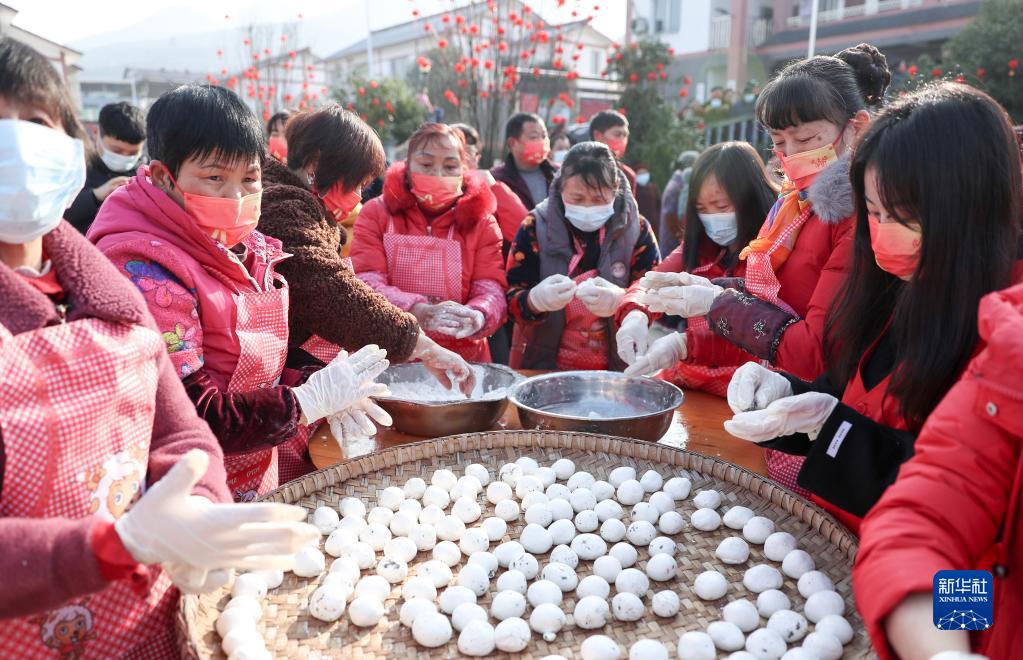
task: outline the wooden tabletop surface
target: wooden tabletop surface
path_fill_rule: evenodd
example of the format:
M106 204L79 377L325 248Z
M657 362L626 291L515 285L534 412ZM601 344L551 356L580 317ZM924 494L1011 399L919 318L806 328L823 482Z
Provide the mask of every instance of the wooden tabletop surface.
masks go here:
M755 444L734 438L723 429L722 422L732 416L726 401L719 397L696 391L685 391L682 405L677 410L669 430L658 442L666 445L690 450L726 461L764 475L767 471L762 449ZM310 453L313 463L320 469L339 462L405 443L426 439L385 428L380 430L375 437L347 440L342 447L333 439L327 425L323 423L310 440ZM494 429L521 429L515 408L511 404Z

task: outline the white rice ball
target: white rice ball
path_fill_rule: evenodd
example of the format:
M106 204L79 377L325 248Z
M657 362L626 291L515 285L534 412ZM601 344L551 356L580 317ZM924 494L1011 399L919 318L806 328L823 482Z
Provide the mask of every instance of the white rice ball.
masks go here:
M572 540L570 548L575 552L579 559L586 561L592 561L603 555L607 552L607 544L601 537L595 534L581 534Z
M384 615L385 611L384 606L382 602L370 596L362 596L353 600L348 609L349 619L353 625L360 627L366 627L375 626Z
M399 612L399 622L407 628L411 628L416 617L425 612L437 612L435 604L430 600L418 597L406 598Z
M602 523L610 519L616 519L621 520L624 516L624 509L619 503L612 499L604 499L599 501L594 510L597 514L599 521Z
M691 631L682 634L678 642L677 651L679 660L715 660L717 657L717 652L713 641L709 634L703 632Z
M497 574L499 563L495 555L486 551L478 551L470 554L467 564L473 564L481 566L486 572L489 579L493 579Z
M501 591L494 596L491 603L490 613L492 617L498 621L503 621L510 618L523 616L526 609L526 600L523 594L516 591Z
M231 596L237 598L251 598L259 601L265 598L268 591L267 582L257 575L250 573L245 573L238 576L235 580L231 588ZM296 565L298 562L298 556L303 555L303 551L310 550L304 554L312 556L313 552L320 553L317 549L306 546L296 556ZM311 577L322 573L322 569L312 575L305 575L295 574L305 577Z
M617 559L623 568L627 568L633 566L636 562L638 558L638 552L635 547L628 543L624 542L620 542L611 547L607 553Z
M745 636L741 629L734 624L726 621L716 621L709 624L706 631L713 641L716 647L722 651L731 652L738 651L744 647L745 640Z
M605 599L594 596L587 596L579 599L574 608L573 616L576 626L582 629L589 630L596 629L604 627L610 618L610 607Z
M845 609L845 602L843 597L835 591L819 591L809 596L804 605L804 613L807 619L814 623L818 622L827 616L832 615L843 616Z
M616 497L621 504L627 506L632 506L643 500L645 492L639 481L632 479L622 483L617 488Z
M554 521L565 520L571 521L575 514L570 502L566 499L552 499L554 500L549 500L548 505L552 514Z
M744 586L750 591L758 594L771 589L780 589L783 583L783 579L781 573L773 567L765 564L757 564L748 569L744 574L743 581Z
M470 603L475 604L477 600L476 594L470 589L463 586L457 585L447 587L440 595L438 599L438 603L440 611L446 614L452 614L457 607L464 603Z
M669 511L662 514L658 521L658 528L661 533L671 535L680 533L684 528L684 519L682 515L676 511Z
M698 508L716 509L720 506L722 499L721 494L715 490L700 490L693 499L693 504Z
M624 539L627 531L627 526L620 519L612 518L602 522L599 532L602 538L609 543L616 543Z
M361 542L345 544L340 550L339 558L350 558L354 560L362 571L375 567L376 557L375 552L372 547L365 543Z
M428 504L420 511L418 519L420 524L426 524L435 527L446 515L441 507L433 504Z
M349 516L341 519L341 520L335 530L345 530L357 537L358 533L364 528L366 527L367 523L363 517Z
M653 539L648 546L648 551L651 556L658 554L667 554L673 556L679 550L679 546L670 538L664 536L660 536Z
M511 499L504 499L497 502L495 506L495 516L506 522L512 522L517 521L521 513L520 507L518 503ZM504 483L502 482L494 482L491 486L497 483Z
M456 584L467 588L474 592L477 597L481 597L488 591L490 581L486 569L478 564L467 564L458 573Z
M405 600L416 598L424 599L431 602L437 598L437 588L433 581L423 576L416 576L406 580L402 589L402 595Z
M435 547L437 540L435 526L424 524L417 524L409 531L409 537L415 544L419 551L424 551L431 550Z
M550 500L544 492L540 491L534 491L528 493L520 500L521 504L521 509L525 511L534 506L539 504L548 505Z
M664 481L662 476L654 470L647 470L639 479L640 483L643 487L645 492L649 494L657 492L663 485Z
M690 519L693 527L701 531L713 531L719 528L721 524L721 516L715 510L708 508L700 508L692 514Z
M427 487L422 499L424 506L433 505L445 510L450 503L450 490L436 485L431 485Z
M480 527L487 535L491 542L495 542L503 538L507 530L507 523L502 519L498 517L488 517L481 523Z
M423 479L418 477L414 477L405 482L402 490L406 498L420 499L425 492L427 485Z
M576 589L576 598L582 598L588 596L596 596L606 600L610 593L610 584L601 576L594 574L583 578L579 583Z
M466 530L465 523L459 518L453 515L446 515L435 527L438 539L444 541L457 542Z
M787 595L783 592L777 589L770 589L759 594L757 598L757 608L759 615L768 620L775 612L791 608L791 602Z
M433 549L432 554L432 558L441 562L450 567L454 567L460 562L462 554L460 549L454 542L445 540L438 543Z
M548 497L549 501L562 500L568 501L572 492L565 484L551 484L545 491L545 493Z
M529 623L532 630L542 635L545 641L550 642L554 641L556 635L564 626L566 622L566 617L563 611L556 605L545 603L536 607L532 612L529 619Z
M578 583L578 577L574 569L564 564L558 563L552 563L545 566L541 574L542 579L553 582L559 586L563 592L574 591Z
M685 477L674 477L666 481L662 489L676 501L681 501L686 499L689 495L691 491L691 481Z
M786 532L773 532L764 542L764 554L770 560L779 562L783 561L786 555L797 547L796 539L790 534Z
M748 521L743 527L743 536L749 542L755 544L763 544L766 540L775 530L775 526L774 522L767 518L760 516L755 516Z
M728 583L724 575L717 571L710 570L702 573L698 576L694 582L693 590L700 599L709 601L721 599L727 593Z
M754 512L749 508L742 506L733 506L726 511L722 518L725 525L731 529L742 530L746 523L755 516Z
M584 640L580 646L580 656L582 660L619 660L622 656L621 651L617 643L612 639L603 635L592 635ZM550 657L543 659L550 660Z
M794 549L787 554L783 560L782 565L782 571L788 576L797 580L807 573L814 570L815 566L815 562L812 557L806 551L799 549Z
M539 563L535 557L529 553L522 553L513 560L509 565L509 570L516 570L524 574L529 581L533 579L539 574Z
M464 602L457 606L451 615L452 628L456 631L462 631L471 621L488 621L488 614L486 610L475 603Z
M407 577L408 569L406 562L389 557L384 557L377 565L376 569L377 575L383 578L393 585L401 582Z
M389 523L388 527L394 537L407 537L418 523L417 517L413 517L410 513L400 512L394 514Z
M771 630L764 628L760 628L749 635L746 639L745 649L751 653L759 660L779 660L786 651L786 646L785 642L778 634Z
M582 488L589 489L596 481L592 474L583 471L574 473L568 480L566 484L569 490L572 491Z
M569 501L574 511L577 513L581 511L594 509L597 503L597 499L588 488L581 487L572 491Z
M675 502L673 498L663 491L659 491L652 494L649 499L649 503L658 510L658 517L663 514L670 511L674 511L675 507Z
M391 591L391 585L387 580L379 576L371 575L358 580L353 594L357 597L367 596L382 602L388 597Z
M486 498L488 502L496 505L503 501L513 499L513 492L511 486L503 481L494 481L489 484L486 489ZM501 512L497 512L499 516Z
M498 558L498 562L501 567L507 568L514 559L526 551L518 541L509 541L499 544L494 550L494 555Z
M255 571L251 571L251 573L258 576L266 582L268 590L272 590L278 588L282 584L284 577L284 572L281 570L259 570Z
M262 607L259 600L255 598L242 596L244 597L233 597L225 607L223 611L231 609L239 609L247 613L255 624L262 618Z
M621 466L614 469L609 473L608 480L615 488L620 487L624 482L636 479L636 472L635 468L628 466Z
M641 598L644 598L649 588L649 578L641 571L634 568L629 568L622 571L615 580L615 587L617 592L622 593L631 593L636 595Z
M482 514L482 510L480 506L474 498L462 497L455 502L452 508L452 515L466 524L478 521Z
M521 500L531 493L536 492L543 494L544 486L541 480L536 475L525 475L518 479L514 489L516 496Z
M676 616L680 609L681 603L678 594L670 590L664 590L655 593L651 600L651 608L655 615L668 618Z
M429 648L438 648L448 643L452 635L452 629L449 619L441 613L424 612L416 617L412 627L413 638L419 645Z
M342 499L339 505L340 514L344 517L366 518L367 508L360 498L351 497L347 497Z
M393 511L397 511L400 505L406 498L403 489L396 486L391 486L382 490L378 495L378 502L379 506L388 508Z
M440 488L446 491L450 491L457 482L457 476L449 469L439 469L432 474L431 484Z
M359 541L367 544L376 552L382 551L386 543L391 540L392 535L388 527L383 524L377 523L371 523L359 533Z
M472 528L464 531L459 540L459 548L464 555L469 556L478 552L484 552L489 549L490 541L489 537L485 531L479 528Z
M571 477L575 470L575 463L571 460L566 458L562 458L555 461L551 466L559 480L566 480Z
M489 656L495 648L496 640L494 628L486 621L471 621L460 633L457 645L460 652L465 655L473 657Z
M324 572L326 565L324 554L317 547L309 546L305 546L295 554L292 572L299 577L310 578L316 577L320 575ZM253 580L258 582L262 587L264 596L266 592L266 584L259 578L255 576L251 576ZM250 574L242 574L236 581L236 586L238 581L247 578Z
M498 472L498 477L499 479L513 488L517 483L519 478L520 478L526 474L518 464L510 463L502 466Z
M497 649L509 653L517 653L525 650L531 640L531 631L527 622L520 618L514 617L501 621L495 628L495 644Z
M418 549L414 541L407 537L402 537L393 538L385 546L383 552L384 556L406 563L412 561L418 553Z
M814 570L806 573L799 577L797 584L798 592L805 598L809 598L811 595L820 591L834 591L834 585L831 579L823 572Z
M669 655L668 650L661 642L649 639L641 639L632 644L629 650L629 660L668 660Z
M542 554L548 552L553 544L553 539L551 533L542 526L534 524L528 524L523 530L518 539L527 552L535 554Z
M814 627L814 631L830 634L840 641L841 644L846 645L852 641L854 634L852 627L844 617L837 615L827 615L819 620Z
M525 575L518 571L514 570L508 570L501 574L497 579L496 585L498 592L513 591L525 595L527 591L527 581Z
M563 599L563 593L559 586L551 581L543 580L538 580L528 587L526 596L531 606L536 607L544 603L560 605Z
M644 520L639 520L631 523L627 528L626 535L627 540L635 546L647 546L657 535L657 531L653 524Z
M340 519L338 512L334 508L323 506L315 508L311 518L311 524L317 528L322 535L329 535L338 526Z
M568 566L574 570L578 567L579 561L579 555L567 545L558 545L551 551L550 560L553 563L559 563Z
M791 610L786 609L775 612L769 619L766 627L775 632L787 643L791 644L797 642L807 635L808 629L808 624L806 618L802 615Z
M406 499L399 505L398 512L400 513L404 513L412 517L417 520L422 510L423 506L419 500L413 499Z
M609 583L614 583L623 569L620 560L612 555L607 555L596 558L592 566L593 574Z
M491 477L488 469L483 464L468 464L464 470L465 475L474 477L480 482L481 486L486 486L490 483Z
M598 502L606 499L613 498L615 494L615 487L606 481L597 480L591 485L589 489Z
M810 653L815 657L821 660L839 660L842 656L843 652L841 642L836 638L828 633L818 632L815 631L806 636L803 642L802 649Z
M640 597L633 593L629 592L622 592L616 594L612 600L611 607L615 619L626 622L637 621L642 618L645 610L643 603Z
M652 524L657 522L660 516L660 513L655 506L648 502L639 502L633 508L630 517L632 521L636 521L641 520L646 521Z
M724 563L734 565L744 563L748 560L750 552L749 546L745 540L739 537L729 537L721 541L714 554Z
M320 621L331 622L338 620L344 612L347 602L348 594L342 589L321 586L312 593L309 602L309 614Z
M676 560L670 555L666 554L656 554L649 559L647 563L646 570L647 576L652 580L660 582L664 582L673 578L677 575L678 567Z
M722 616L724 620L735 625L744 633L749 633L756 629L760 623L760 615L756 606L751 601L744 599L729 602L722 610Z
M552 542L558 545L570 544L576 536L577 530L574 522L571 519L555 520L548 528L548 532L551 534Z
M417 571L417 575L427 579L438 589L447 586L450 582L453 576L450 568L446 563L436 560L429 560L419 565Z
M591 510L585 510L579 512L574 519L574 524L577 530L581 533L588 533L596 531L599 527L599 518L595 511Z
M390 522L394 515L394 511L389 508L381 506L377 506L370 510L367 516L367 522L370 524L377 524L389 527Z

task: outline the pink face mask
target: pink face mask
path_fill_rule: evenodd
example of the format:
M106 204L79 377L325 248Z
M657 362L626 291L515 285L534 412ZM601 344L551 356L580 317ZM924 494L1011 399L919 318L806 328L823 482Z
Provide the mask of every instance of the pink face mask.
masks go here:
M620 138L606 138L606 143L613 153L616 158L622 158L627 150L628 140Z
M550 151L550 142L548 137L541 140L535 140L526 142L522 142L523 148L521 157L523 161L537 165L547 158Z
M347 217L352 211L361 201L361 193L358 189L344 194L342 185L339 183L331 187L326 194L322 196L322 200L333 215L336 221L340 221Z
M455 176L437 176L415 173L411 173L411 189L413 194L417 199L422 207L431 211L437 211L447 208L461 195L463 178L461 175Z
M283 163L287 163L287 141L282 137L279 136L269 137L268 145L268 149L270 153L274 158Z
M229 249L240 243L256 229L261 212L261 191L249 194L239 198L210 197L182 191L184 198L184 209L192 218L199 227L214 239ZM180 189L172 176L171 181Z
M838 158L836 148L844 133L843 130L833 143L819 148L794 154L786 157L780 150L774 150L788 179L800 190L804 190L811 185L817 174Z
M904 280L909 280L918 265L922 237L920 229L909 227L897 222L881 223L875 216L868 216L871 243L876 262L881 269Z

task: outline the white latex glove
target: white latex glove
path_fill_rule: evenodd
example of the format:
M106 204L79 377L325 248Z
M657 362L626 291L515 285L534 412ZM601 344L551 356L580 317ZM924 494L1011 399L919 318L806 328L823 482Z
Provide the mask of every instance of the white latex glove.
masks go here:
M468 397L476 386L476 373L466 360L456 353L441 346L421 332L411 358L421 360L424 365L445 388L452 389L456 387Z
M386 426L392 425L393 421L390 415L371 399L366 399L351 408L327 418L331 432L336 441L341 444L347 439L355 438L372 437L377 433L377 425Z
M747 362L736 370L728 386L727 393L727 399L730 407L735 414L752 410L760 410L766 407L775 400L793 395L792 387L788 380L779 374L768 369L755 362Z
M649 320L645 313L637 309L629 312L624 318L616 335L616 342L618 355L626 364L631 365L640 357L646 353L648 348Z
M627 376L636 376L651 375L661 370L669 368L687 358L687 338L685 333L673 332L655 341L646 353L640 357L623 373Z
M835 397L817 392L808 392L775 400L762 410L738 413L724 423L725 430L735 437L757 443L796 433L807 433L814 439L839 402Z
M675 279L679 284L657 288L646 292L641 296L640 300L650 311L688 318L703 316L709 312L715 298L725 289L713 284L706 278L685 273L678 273Z
M342 411L371 396L383 396L386 391L386 386L372 382L390 365L386 359L386 352L375 345L368 345L351 355L342 350L335 359L322 369L312 374L303 385L292 388L302 412L302 424L309 424Z
M586 307L591 313L600 318L606 318L614 315L626 292L624 289L598 276L585 281L577 287L575 295Z
M539 283L531 289L527 297L527 302L536 313L543 313L557 311L566 307L575 295L577 287L572 279L564 275L557 274L550 276Z
M175 586L184 594L201 594L210 593L219 589L229 583L234 573L233 569L219 569L209 571L184 564L172 563L166 563L161 566Z
M688 273L672 272L648 271L640 280L640 286L645 289L650 290L656 290L664 287L675 286L681 286L689 283L689 279L682 279L682 276L688 276Z
M318 530L305 522L307 512L300 507L276 503L215 504L204 497L191 495L192 489L208 468L209 456L201 450L193 449L188 452L115 523L115 528L129 553L138 563L180 565L207 571L233 568L244 570L290 570L294 554L305 545L319 538Z
M483 314L476 310L452 301L446 301L433 305L422 303L413 306L410 311L416 316L421 328L429 332L447 335L458 338L464 338L476 333L482 328L484 320Z

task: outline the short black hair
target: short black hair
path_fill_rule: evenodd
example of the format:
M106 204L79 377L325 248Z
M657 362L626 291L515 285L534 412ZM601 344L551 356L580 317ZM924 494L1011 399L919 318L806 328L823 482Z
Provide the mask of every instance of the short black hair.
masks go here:
M50 61L32 47L10 38L1 38L0 43L0 97L34 104L44 109L60 122L66 134L89 144L85 131L78 118L67 88Z
M280 121L286 124L291 117L291 113L288 111L280 111L273 114L267 122L266 127L266 132L268 136L272 133L275 124Z
M545 123L540 116L534 113L524 112L520 112L509 118L505 126L505 140L513 138L518 138L522 135L525 124L532 122L539 123L542 127Z
M108 136L130 144L141 144L146 136L146 129L145 118L141 109L126 102L118 102L105 105L100 111L98 121L101 136Z
M367 124L354 113L341 107L338 103L332 102L322 107L296 115L288 121L285 134L288 145L287 165L291 170L303 169L311 162L316 161L315 183L318 191L325 192L340 181L345 191L359 190L366 179L371 179L383 174L386 168L386 154L378 136Z
M217 86L191 84L182 86L160 96L150 109L147 118L147 133L148 149L151 159L161 161L176 177L182 164L190 158L204 159L211 156L232 160L256 157L262 164L267 156L261 124L246 105L231 90Z
M578 143L569 150L557 175L557 189L561 191L561 181L576 176L580 176L587 187L602 190L614 190L617 195L623 176L620 172L617 162L610 148L604 143L592 141Z
M479 149L481 146L481 139L479 133L476 128L468 124L462 123L454 123L450 125L462 133L467 146L474 146Z
M596 132L605 132L612 128L621 126L628 127L628 120L624 115L614 110L602 110L591 118L589 126L589 134L592 141Z

